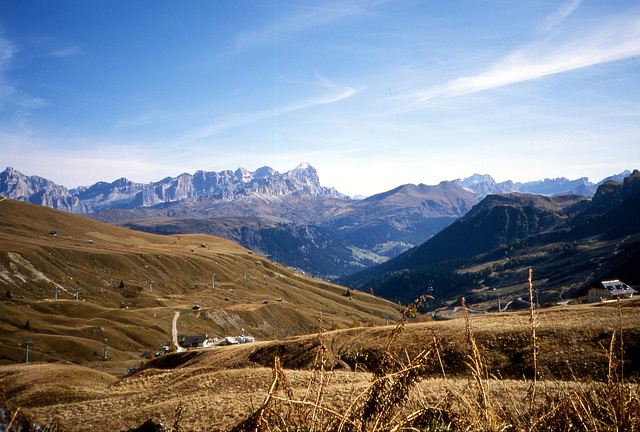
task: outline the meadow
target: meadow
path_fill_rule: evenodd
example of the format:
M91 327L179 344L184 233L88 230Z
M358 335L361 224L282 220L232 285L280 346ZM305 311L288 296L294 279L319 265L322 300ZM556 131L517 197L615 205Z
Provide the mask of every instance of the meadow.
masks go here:
M35 421L59 431L131 430L154 418L172 431L271 431L294 430L338 431L425 431L474 430L555 431L638 430L640 403L637 380L640 374L637 360L640 299L594 305L559 306L535 312L533 321L530 311L458 317L443 321L407 323L417 318L410 312L396 325L319 332L314 335L292 337L281 340L173 354L144 363L137 372L119 377L95 367L59 363L1 366L0 373L10 409Z

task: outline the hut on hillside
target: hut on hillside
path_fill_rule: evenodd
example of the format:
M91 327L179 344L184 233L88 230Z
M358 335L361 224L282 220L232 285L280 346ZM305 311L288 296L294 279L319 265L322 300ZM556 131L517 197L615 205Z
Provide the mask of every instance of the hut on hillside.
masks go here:
M599 286L590 288L588 291L588 301L591 303L598 302L606 300L622 298L631 298L636 292L635 290L619 280L612 280L608 281L602 281Z

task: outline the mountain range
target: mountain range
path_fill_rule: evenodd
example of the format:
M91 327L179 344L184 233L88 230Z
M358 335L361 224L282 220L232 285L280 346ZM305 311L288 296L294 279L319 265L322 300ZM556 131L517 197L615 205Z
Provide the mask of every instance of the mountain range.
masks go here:
M489 194L515 192L553 196L571 193L590 198L604 181L594 184L583 178L574 181L562 178L523 183L505 182L497 183L491 176L476 174L468 178L442 182L433 186L408 184L359 200L354 200L332 188L322 187L316 171L311 165L305 163L286 173L280 173L266 166L251 173L242 168L218 172L203 171L171 177L147 184L135 183L123 178L110 183L102 182L69 190L41 177L25 175L9 167L0 174L0 194L11 198L88 216L96 220L154 233L168 234L191 233L205 233L233 240L274 260L299 268L326 279L332 280L383 262L423 243L464 215ZM619 181L630 173L626 171L610 178Z
M69 190L50 181L37 176L26 176L10 167L0 174L0 194L11 198L58 209L77 214L86 214L113 209L129 209L154 206L160 203L170 203L200 196L209 196L221 201L229 201L252 195L260 195L276 197L296 192L315 197L348 198L334 189L320 186L316 170L308 164L302 164L283 175L267 166L251 172L239 167L235 172L228 170L217 172L197 171L193 175L185 173L173 178L169 177L148 184L136 183L125 178L121 178L111 183L99 182L89 186L82 186Z
M226 170L220 172L199 170L192 174L185 173L146 184L133 182L123 177L110 183L100 181L90 186L80 186L70 190L42 177L25 175L9 166L0 175L0 194L7 197L54 208L77 214L86 214L115 209L128 209L150 207L162 203L170 203L201 196L208 196L221 201L233 201L251 196L280 197L295 193L313 197L326 197L344 199L350 198L332 188L322 187L316 170L306 162L294 169L282 174L266 166L252 172L240 167L236 171ZM467 178L451 181L458 187L467 189L481 198L489 194L517 192L546 195L574 194L593 197L596 187L608 180L620 181L630 174L628 170L593 184L585 177L575 180L564 178L548 179L523 183L508 181L498 183L489 175L475 174Z
M605 279L623 279L630 284L640 284L640 222L637 216L640 212L640 171L636 170L622 182L610 180L600 185L591 200L574 194L551 197L516 193L487 196L465 215L424 243L382 264L344 278L339 282L367 291L373 289L375 293L392 300L409 302L423 294L430 294L435 297L435 302L464 294L473 302L494 299L497 294L510 296L514 299L526 294L528 269L533 268L542 301L549 302L584 294L587 288Z

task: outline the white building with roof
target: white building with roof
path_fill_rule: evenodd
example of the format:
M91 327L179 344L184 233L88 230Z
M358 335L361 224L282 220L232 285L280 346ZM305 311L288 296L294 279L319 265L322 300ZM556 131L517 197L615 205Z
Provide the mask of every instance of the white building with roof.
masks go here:
M635 290L619 280L612 280L608 281L602 281L600 286L590 288L588 291L588 300L590 303L599 302L605 300L620 298L631 298L636 292Z

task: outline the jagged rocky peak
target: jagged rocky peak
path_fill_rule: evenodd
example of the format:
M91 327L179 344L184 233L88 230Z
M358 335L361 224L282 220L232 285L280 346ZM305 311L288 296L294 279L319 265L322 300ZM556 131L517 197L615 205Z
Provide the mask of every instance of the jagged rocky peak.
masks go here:
M296 179L310 186L316 187L320 187L319 178L316 169L306 162L302 163L292 170L287 173L287 177Z
M340 198L349 198L333 189L321 187L316 170L308 164L303 164L282 175L266 165L253 173L241 167L234 172L229 170L218 172L200 170L193 174L183 173L176 177L167 177L159 181L145 184L133 182L123 177L110 183L102 181L89 186L82 186L70 191L47 180L36 176L28 177L10 167L0 174L0 193L9 197L80 214L96 212L113 209L130 209L150 206L161 203L174 202L208 194L215 199L231 200L240 199L249 195L280 196L296 193L300 193L312 196L324 196Z
M625 178L630 176L631 174L632 176L632 172L628 170L624 170L623 172L610 176L607 177L603 179L599 182L598 181L597 186L599 186L607 181L612 180L620 182L623 182ZM634 172L636 171L638 170L634 170Z
M253 177L257 179L261 179L274 177L278 175L279 173L270 167L266 166L260 168L253 173Z
M23 174L11 167L7 167L0 175L0 194L9 198L46 206L57 209L81 213L87 212L85 206L64 187L44 178L36 176L28 176Z
M237 180L247 183L251 181L252 179L252 173L247 170L241 167L234 172L234 176L235 176Z
M640 193L640 170L635 169L628 177L624 178L623 185L623 192L626 198L635 194Z
M10 198L23 197L27 200L34 195L43 194L52 194L66 197L70 195L66 188L42 177L36 176L29 176L25 175L11 167L7 167L0 175L0 193Z
M471 176L466 178L462 180L462 184L466 187L468 187L484 183L492 184L496 184L496 182L491 175L485 174L478 174L476 173Z

